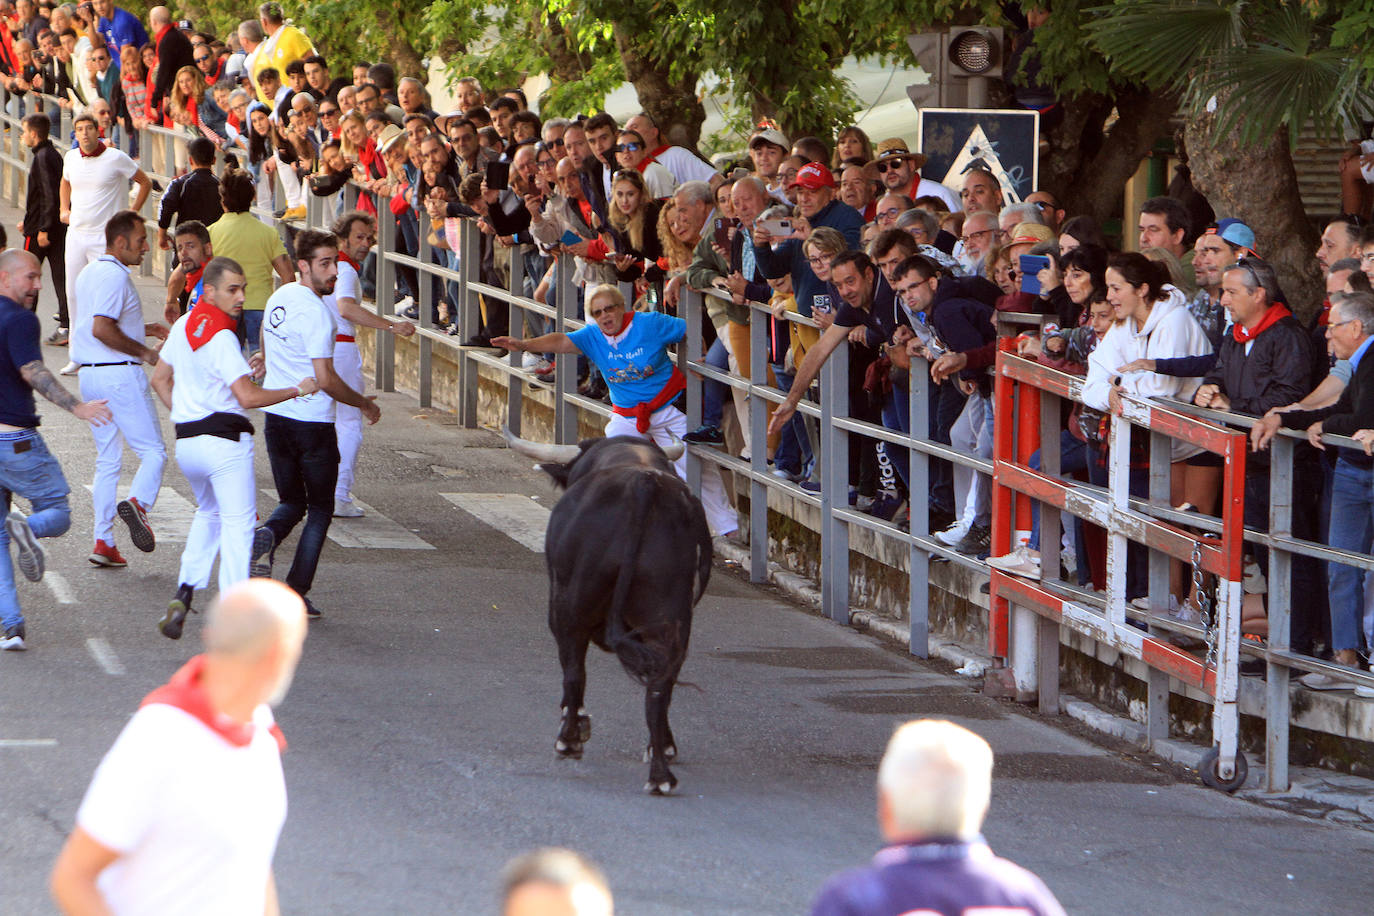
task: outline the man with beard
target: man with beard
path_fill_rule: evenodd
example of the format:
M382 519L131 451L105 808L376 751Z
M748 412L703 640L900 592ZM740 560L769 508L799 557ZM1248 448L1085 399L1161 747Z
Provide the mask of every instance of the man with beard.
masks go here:
M265 389L289 388L310 375L318 381L319 392L264 408L267 449L280 502L274 513L253 534L250 571L254 577L270 577L276 546L284 541L303 517L306 521L286 581L304 601L310 619L322 616L307 597L333 515L339 458L335 423L336 401L359 409L370 424L381 417L374 398L364 396L347 385L336 372L333 361L337 332L335 319L323 297L333 294L337 282L339 242L335 234L314 230L302 230L295 241L295 258L300 280L280 287L267 301L262 332L266 359Z
M173 238L177 264L168 281L164 313L165 321L172 322L196 305L202 289L202 272L205 265L214 255L210 234L206 226L198 221L193 220L181 223L176 229Z

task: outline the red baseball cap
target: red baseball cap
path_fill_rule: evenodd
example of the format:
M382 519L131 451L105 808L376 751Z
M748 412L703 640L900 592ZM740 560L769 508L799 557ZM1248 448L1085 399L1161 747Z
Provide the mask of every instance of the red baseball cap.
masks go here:
M799 171L796 179L788 185L789 189L799 187L815 190L821 188L834 188L836 184L832 173L824 164L813 162L802 167Z

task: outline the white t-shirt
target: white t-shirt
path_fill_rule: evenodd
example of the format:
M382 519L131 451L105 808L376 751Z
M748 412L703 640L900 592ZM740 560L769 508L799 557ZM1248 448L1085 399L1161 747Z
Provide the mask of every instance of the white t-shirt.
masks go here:
M263 705L253 715L257 727L251 743L236 748L185 711L168 705L154 704L138 709L100 764L78 812L76 823L102 845L121 853L120 859L102 872L97 884L107 904L118 915L184 913L212 916L263 912L272 859L287 812L286 790L276 738L269 732L273 714Z
M243 355L236 336L231 329L219 330L209 341L193 352L186 332L188 313L174 323L160 352L160 359L173 367L174 379L170 418L173 423L184 423L203 419L216 412L247 415L229 387L238 379L251 374L251 369Z
M313 358L333 358L336 330L334 314L319 296L298 282L292 282L277 289L266 303L262 328L266 374L262 385L268 389L292 388L304 378L314 376ZM335 402L328 394L319 391L264 408L266 412L306 422L333 422L335 418Z
M98 156L84 156L78 147L64 153L63 177L71 186L71 205L70 230L86 232L103 232L107 223L118 211L129 208L129 181L138 170L137 164L126 154L118 149L108 148Z
M71 359L81 365L122 362L139 362L139 358L115 350L95 338L93 332L94 319L98 316L114 319L121 330L134 341L143 342L146 336L141 300L132 280L129 268L112 255L106 254L82 268L75 282L75 321L70 340Z
M337 328L336 334L343 336L354 336L355 332L354 324L341 316L337 303L339 299L351 299L358 303L361 299L361 292L358 274L355 268L341 257L337 262L338 273L334 291L330 296L324 297L324 301L334 316Z
M679 146L671 146L654 157L655 161L665 166L674 176L678 184L693 180L709 181L718 171L691 151Z
M944 201L951 211L957 213L962 207L959 195L944 184L925 178L921 176L916 191L916 198L927 196L934 196Z

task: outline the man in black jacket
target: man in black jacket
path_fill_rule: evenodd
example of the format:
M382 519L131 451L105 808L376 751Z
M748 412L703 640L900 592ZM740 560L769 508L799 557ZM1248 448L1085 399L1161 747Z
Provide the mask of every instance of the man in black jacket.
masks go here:
M1284 297L1272 267L1258 258L1247 257L1220 272L1220 304L1229 312L1233 326L1220 342L1217 361L1193 397L1196 405L1261 417L1271 410L1300 401L1310 390L1311 355L1307 331L1283 304ZM1293 608L1292 644L1298 651L1310 652L1324 592L1317 565L1310 557L1294 556L1292 594L1308 596ZM1295 457L1299 472L1294 474L1294 534L1305 539L1317 539L1318 489L1309 484L1320 477L1311 450L1302 446ZM1266 453L1252 455L1246 462L1244 525L1260 531L1268 531L1270 495L1270 464ZM1267 573L1267 549L1253 544L1248 549L1261 570ZM1195 623L1195 609L1185 605L1180 617ZM1246 595L1246 602L1258 601L1258 591Z
M173 26L171 14L167 7L156 6L149 11L149 23L152 29L158 63L154 84L149 101L150 107L155 111L159 111L164 100L169 96L178 72L185 66L195 67L194 49L186 35Z
M1279 426L1306 430L1310 443L1320 448L1323 433L1350 436L1361 430L1374 429L1374 360L1368 353L1374 343L1374 293L1348 293L1334 297L1326 332L1337 359L1349 359L1354 369L1351 379L1334 406L1270 414L1252 429L1251 440L1256 451L1266 448ZM1328 544L1333 548L1368 553L1374 545L1374 458L1354 449L1343 449L1336 463L1332 479L1331 520ZM1328 585L1333 657L1337 664L1358 666L1364 601L1364 570L1331 561L1328 565ZM1300 679L1306 687L1318 689L1338 689L1344 685L1330 677L1313 673Z
M194 220L206 226L213 224L223 213L219 181L214 174L215 147L207 138L201 137L190 140L187 147L190 170L170 183L160 202L158 216L158 244L163 251L172 248L169 230L185 221Z
M24 248L39 259L40 267L43 260L48 260L58 301L58 327L45 341L51 345L63 346L67 344L70 327L65 272L66 224L60 220L59 190L63 171L63 160L49 139L50 121L47 115L35 112L24 119L22 139L33 155L27 187L25 214L20 228L24 236Z

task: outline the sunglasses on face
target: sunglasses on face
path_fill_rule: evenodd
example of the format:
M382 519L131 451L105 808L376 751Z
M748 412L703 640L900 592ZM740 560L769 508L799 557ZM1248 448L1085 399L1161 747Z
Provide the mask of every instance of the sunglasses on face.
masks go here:
M879 174L883 174L890 169L895 169L902 165L902 160L897 160L893 161L880 161L875 163L875 168Z
M339 112L336 110L323 110L323 109L318 112L321 117L333 117L337 116Z
M194 62L197 64L208 62L211 58L208 56L200 56L194 58Z
M623 144L619 144L613 147L613 151L618 153L639 151L643 148L642 145L635 143L625 143Z

